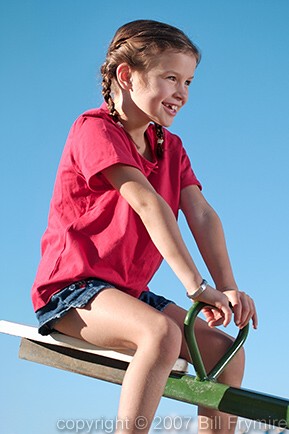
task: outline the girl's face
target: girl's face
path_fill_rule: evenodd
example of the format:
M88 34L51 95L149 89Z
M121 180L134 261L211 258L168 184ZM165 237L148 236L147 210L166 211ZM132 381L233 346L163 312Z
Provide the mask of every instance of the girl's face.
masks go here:
M155 122L166 127L170 126L174 118L182 106L187 102L188 98L189 87L193 79L196 66L196 58L191 54L169 51L165 51L158 56L157 63L147 71L132 71L131 76L131 85L130 96L134 111L134 115L145 122Z

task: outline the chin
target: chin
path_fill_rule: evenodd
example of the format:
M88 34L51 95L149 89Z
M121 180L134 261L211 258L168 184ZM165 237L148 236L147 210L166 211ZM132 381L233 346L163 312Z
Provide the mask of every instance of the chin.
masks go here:
M164 120L166 119L162 119L155 117L151 117L151 122L152 122L167 128L171 126L174 120L174 118L167 120L169 119Z
M151 120L154 122L162 126L162 127L166 127L167 128L171 126L173 122L174 119L169 120L159 119L153 119L155 120Z
M173 122L173 120L169 121L171 122L165 122L161 123L162 126L167 128L171 126Z

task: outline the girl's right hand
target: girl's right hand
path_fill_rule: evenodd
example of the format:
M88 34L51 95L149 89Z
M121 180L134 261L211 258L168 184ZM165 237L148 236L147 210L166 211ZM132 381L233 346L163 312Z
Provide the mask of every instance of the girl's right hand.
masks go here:
M210 327L214 327L222 324L225 328L229 324L232 318L232 310L230 309L229 302L228 298L221 292L213 288L208 284L206 290L198 297L193 300L198 301L210 304L212 306L206 306L202 311L205 316L207 322Z
M231 289L222 292L213 288L208 285L206 289L196 300L210 304L215 307L206 306L202 311L204 313L207 322L210 327L214 327L220 325L227 326L230 322L232 318L232 312L230 305L232 306L235 324L241 329L248 324L252 318L253 326L256 330L258 323L256 309L253 300L245 293L241 291Z
M229 301L225 294L215 289L208 284L206 290L198 297L194 300L207 303L213 307L206 306L202 311L205 316L207 322L210 327L214 327L222 324L225 328L229 324L232 318L232 311L229 305Z

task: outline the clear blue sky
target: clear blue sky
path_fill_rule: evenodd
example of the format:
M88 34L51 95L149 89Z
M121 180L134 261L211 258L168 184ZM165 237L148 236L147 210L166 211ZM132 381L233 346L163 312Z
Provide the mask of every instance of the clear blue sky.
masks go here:
M9 0L0 4L1 60L1 125L0 132L1 154L1 273L0 318L27 324L36 324L29 294L39 259L39 242L46 225L48 208L58 163L69 128L77 115L101 102L99 67L104 59L106 48L116 28L132 19L147 18L165 21L182 28L202 49L203 58L191 88L190 100L170 129L181 136L189 154L195 171L203 184L203 192L222 218L232 261L239 287L252 295L259 310L260 325L258 331L252 331L246 344L247 362L244 387L288 397L288 323L289 285L287 281L289 252L289 185L288 174L289 152L289 56L289 4L287 0L218 0L146 1L48 0ZM115 417L120 387L16 359L19 339L1 335L1 383L0 430L6 434L55 434L57 419L91 419ZM151 284L152 289L162 292L188 309L190 304L181 285L165 264ZM174 414L194 416L196 411L194 407L164 399L157 414L163 416ZM181 218L183 235L204 277L209 277Z

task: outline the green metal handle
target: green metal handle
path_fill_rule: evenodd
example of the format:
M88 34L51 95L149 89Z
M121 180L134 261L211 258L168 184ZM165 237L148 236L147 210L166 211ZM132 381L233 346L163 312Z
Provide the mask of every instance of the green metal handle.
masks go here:
M216 364L209 373L206 372L196 339L194 329L194 323L200 311L205 307L211 305L201 302L195 302L188 312L184 322L184 331L189 350L196 373L196 378L201 381L206 380L216 380L217 378L244 343L248 335L249 329L249 324L240 330L235 340L231 346Z

